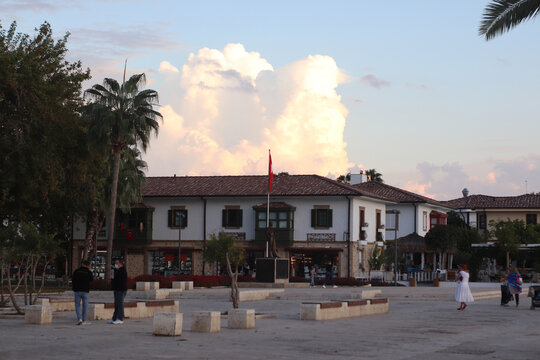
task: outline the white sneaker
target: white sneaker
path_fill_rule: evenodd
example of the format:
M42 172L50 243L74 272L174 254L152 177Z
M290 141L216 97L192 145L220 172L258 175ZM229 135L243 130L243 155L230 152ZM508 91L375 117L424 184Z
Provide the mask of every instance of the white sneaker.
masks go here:
M324 285L322 285L322 288L326 288L326 286Z
M84 323L83 322L81 319L79 319L76 325L80 325Z
M92 323L90 322L84 321L83 320L82 325L89 325Z
M117 324L115 325L119 324L123 324L125 322L121 320L116 320L111 323L113 324Z
M107 324L114 324L115 320L109 319L107 322Z
M339 286L334 285L333 288L337 288Z

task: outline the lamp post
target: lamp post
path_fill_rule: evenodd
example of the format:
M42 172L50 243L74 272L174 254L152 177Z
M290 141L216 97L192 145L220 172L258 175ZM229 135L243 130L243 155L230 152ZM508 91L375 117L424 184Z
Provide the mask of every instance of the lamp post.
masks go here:
M398 220L398 216L401 212L398 210L393 210L390 212L394 214L394 242L394 286L397 286L397 260L398 256L397 245L397 232Z
M182 274L181 273L181 262L182 264L181 257L181 232L182 226L186 226L184 224L184 220L185 216L183 212L179 210L176 214L175 219L175 225L178 226L179 233L178 234L178 262L179 270L178 275Z

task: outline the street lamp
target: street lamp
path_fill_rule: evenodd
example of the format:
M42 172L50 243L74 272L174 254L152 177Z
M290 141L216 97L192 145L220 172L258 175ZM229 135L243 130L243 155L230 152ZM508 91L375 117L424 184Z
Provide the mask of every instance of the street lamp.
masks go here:
M395 209L390 211L394 216L394 267L394 286L397 286L397 259L398 255L397 246L397 232L398 220L398 216L400 213L400 211Z
M182 274L181 273L181 230L184 225L185 227L185 215L183 211L177 211L175 215L175 225L178 226L178 263L179 269L178 275Z

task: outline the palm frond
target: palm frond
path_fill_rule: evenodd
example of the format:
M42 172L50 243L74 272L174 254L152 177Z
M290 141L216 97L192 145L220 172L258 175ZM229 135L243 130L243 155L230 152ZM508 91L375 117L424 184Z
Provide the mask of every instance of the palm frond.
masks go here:
M486 6L479 29L479 36L485 36L486 40L489 40L510 30L521 23L521 22L537 16L540 10L540 0L494 0Z

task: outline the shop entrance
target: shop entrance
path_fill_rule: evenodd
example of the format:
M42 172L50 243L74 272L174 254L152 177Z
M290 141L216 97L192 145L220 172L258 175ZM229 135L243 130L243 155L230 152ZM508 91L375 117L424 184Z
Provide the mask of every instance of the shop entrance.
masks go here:
M309 271L313 265L315 266L317 273L317 277L324 278L326 273L326 267L328 263L337 264L339 256L339 251L311 251L307 250L300 252L291 252L290 262L291 264L291 277L302 277L309 278Z

